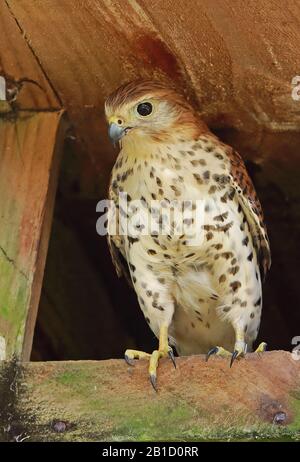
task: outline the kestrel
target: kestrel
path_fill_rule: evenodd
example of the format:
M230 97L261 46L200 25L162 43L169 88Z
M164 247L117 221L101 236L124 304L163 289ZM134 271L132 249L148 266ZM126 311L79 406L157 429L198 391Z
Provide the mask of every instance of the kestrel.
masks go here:
M262 280L271 263L269 243L261 206L244 164L239 154L212 134L196 112L180 93L172 87L157 81L135 81L122 86L107 98L105 105L110 137L114 143L119 142L121 150L112 171L109 193L112 205L108 214L109 246L118 275L125 274L130 279L147 322L159 341L158 349L151 354L134 350L125 351L125 359L132 364L134 359L148 358L150 381L156 390L156 371L160 358L169 355L175 364L172 345L179 355L206 353L208 358L211 354L229 357L233 360L251 350L259 330L262 306ZM256 351L264 351L266 344L262 343ZM151 229L144 224L151 218Z

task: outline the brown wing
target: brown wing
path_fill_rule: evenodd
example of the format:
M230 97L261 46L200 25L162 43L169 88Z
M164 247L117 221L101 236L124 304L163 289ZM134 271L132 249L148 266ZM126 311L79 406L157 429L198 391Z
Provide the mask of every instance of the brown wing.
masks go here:
M116 210L118 207L117 197L115 193L111 176L109 185L108 194L109 199L112 200L116 207L117 208L113 208L109 207L108 211L107 220L108 223L107 228L107 241L113 264L116 270L118 277L124 276L130 286L132 287L132 283L127 261L125 257L124 248L124 242L122 238L117 234L110 233L110 220L114 221L115 218L117 221L117 229L112 228L112 231L116 232L119 225L118 220L118 216L119 215L115 216Z
M124 276L130 286L132 287L132 283L130 274L127 262L121 252L115 244L112 239L110 235L109 234L107 239L112 261L116 270L118 277Z
M230 149L227 153L231 163L231 169L232 185L237 192L239 202L245 214L252 236L263 278L265 277L267 271L271 265L271 256L268 236L261 205L256 193L254 186L248 174L244 163L240 155L234 150Z

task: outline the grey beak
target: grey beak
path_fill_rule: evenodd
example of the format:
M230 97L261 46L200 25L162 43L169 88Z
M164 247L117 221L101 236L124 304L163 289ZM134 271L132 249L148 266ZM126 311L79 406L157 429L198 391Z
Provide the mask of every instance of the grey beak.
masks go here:
M109 131L108 129L109 136L112 142L115 143L119 141L125 134L126 130L125 128L120 126L115 123L111 123L109 126Z

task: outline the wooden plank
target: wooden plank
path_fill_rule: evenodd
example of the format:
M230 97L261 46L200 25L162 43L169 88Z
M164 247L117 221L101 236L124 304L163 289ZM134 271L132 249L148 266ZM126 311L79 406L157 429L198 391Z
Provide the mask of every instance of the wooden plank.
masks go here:
M203 356L178 358L176 370L168 359L162 360L159 369L158 394L152 389L147 376L147 361L137 361L135 367L128 367L122 360L33 363L0 363L0 441L22 440L29 441L195 441L206 439L228 440L237 439L300 439L300 361L295 361L289 352L268 352L260 357L256 354L250 354L229 368L228 360L213 357L207 364Z
M21 112L15 120L0 118L0 214L1 220L0 237L0 334L2 345L2 357L10 358L14 355L25 360L29 358L43 275L53 210L59 162L59 154L64 127L61 122L62 112L44 113Z
M254 8L252 0L200 0L196 1L182 0L104 0L100 2L95 0L38 0L34 2L26 0L7 0L10 8L30 41L31 45L60 96L76 129L81 145L92 158L94 171L99 179L99 171L107 177L115 154L107 141L105 120L103 116L103 102L106 96L123 82L140 77L167 77L184 89L207 122L214 128L232 127L236 130L249 133L248 139L260 146L266 131L299 131L300 123L299 103L291 98L291 78L299 74L300 58L298 47L300 36L299 19L300 3L292 0L287 0L283 9L281 0L256 0Z
M43 71L40 64L30 48L28 41L26 39L26 34L22 33L17 23L5 1L0 3L0 41L1 45L0 56L0 75L16 80L26 78L36 82L39 86L29 83L25 83L19 95L18 100L19 108L26 109L60 108L60 104Z

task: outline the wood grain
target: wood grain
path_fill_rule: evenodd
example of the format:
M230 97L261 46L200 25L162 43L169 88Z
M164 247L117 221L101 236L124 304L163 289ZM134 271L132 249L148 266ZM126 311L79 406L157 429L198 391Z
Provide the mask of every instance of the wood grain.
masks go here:
M28 85L22 93L20 102L27 107L55 106L58 99L67 111L73 128L75 150L80 154L79 183L81 194L93 198L105 195L108 176L117 153L109 144L103 110L103 103L106 96L124 81L139 77L165 77L175 81L186 93L207 123L247 158L255 163L263 184L267 215L274 235L272 246L281 255L273 260L283 261L287 280L282 284L282 268L277 264L278 275L272 284L273 305L277 303L278 293L281 298L281 311L275 333L272 309L268 328L275 339L282 336L282 319L289 319L291 326L296 325L298 300L298 269L299 213L299 165L300 102L292 99L291 81L294 76L299 74L300 64L299 44L300 36L300 1L287 0L283 7L281 0L194 0L14 0L7 0L0 5L1 69L16 78L29 77L46 87L47 99ZM293 327L285 333L286 343L292 337Z
M53 209L58 171L58 157L63 127L61 123L62 112L54 113L27 113L20 113L15 121L0 119L0 215L1 219L0 238L0 333L5 342L6 352L6 358L10 358L15 354L18 358L29 359L34 327L41 287L48 243Z
M26 35L69 114L76 130L78 146L91 158L95 175L106 178L116 154L108 143L103 112L103 103L106 96L123 82L139 77L157 77L164 76L176 82L186 93L212 128L231 128L247 134L252 144L259 145L267 132L300 131L300 116L299 103L291 98L291 78L299 73L300 59L298 48L300 37L300 3L293 0L286 0L284 8L279 0L244 0L194 0L113 0L63 0L8 0L8 4ZM265 158L261 153L259 161Z
M39 84L41 88L31 83L26 83L23 88L18 98L18 102L19 108L26 109L36 109L59 108L60 104L43 71L40 64L30 48L25 32L22 33L16 21L4 0L0 4L0 41L1 45L0 58L0 75L16 80L24 78L30 79Z

